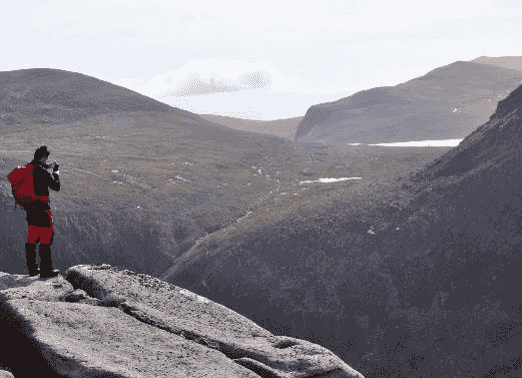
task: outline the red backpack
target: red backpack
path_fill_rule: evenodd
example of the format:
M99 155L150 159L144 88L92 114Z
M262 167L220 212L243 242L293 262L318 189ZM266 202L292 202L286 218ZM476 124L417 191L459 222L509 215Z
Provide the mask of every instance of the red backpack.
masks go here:
M19 166L16 168L7 176L12 186L12 193L15 200L15 209L17 204L24 206L32 202L38 201L45 203L49 201L49 196L39 196L34 193L33 176L35 166L31 164L27 164L24 166Z

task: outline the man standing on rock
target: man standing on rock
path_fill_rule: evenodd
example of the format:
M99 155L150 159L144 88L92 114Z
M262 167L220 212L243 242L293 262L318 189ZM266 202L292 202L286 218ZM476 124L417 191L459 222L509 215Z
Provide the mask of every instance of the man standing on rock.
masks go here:
M30 276L37 276L40 272L40 278L45 278L56 277L60 271L52 269L51 247L54 235L54 230L51 211L48 200L44 202L38 201L32 202L24 206L24 210L27 212L28 232L28 237L26 245L26 254L27 264ZM29 164L34 165L33 179L34 193L38 196L49 196L49 188L56 191L60 191L60 186L58 164L54 163L50 166L47 165L47 159L50 154L46 146L41 146L34 152L34 159ZM36 245L40 241L39 251L40 259L40 270L36 261ZM48 170L52 168L52 175Z

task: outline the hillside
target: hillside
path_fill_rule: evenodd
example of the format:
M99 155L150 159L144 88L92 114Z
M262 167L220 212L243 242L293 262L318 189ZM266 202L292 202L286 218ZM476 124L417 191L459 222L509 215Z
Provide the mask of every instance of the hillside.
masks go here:
M6 133L0 136L0 143L8 147L0 161L0 214L0 240L3 246L0 256L1 271L24 272L24 243L27 233L25 213L21 208L15 209L7 174L19 164L25 163L32 159L35 149L46 144L51 152L50 159L60 161L61 191L50 193L55 228L54 251L57 268L93 261L125 266L130 269L158 276L172 263L172 259L189 248L198 238L232 223L245 214L256 199L267 192L268 185L276 185L263 178L253 176L255 164L262 163L263 169L271 163L276 168L288 164L287 157L277 153L285 149L283 139L242 132L181 116L172 112L161 114L153 112L126 112L107 114L67 123L45 126L28 126L22 131ZM294 177L285 177L280 180L283 186ZM300 159L297 152L290 160Z
M269 217L262 213L254 213L232 229L222 230L210 235L183 255L162 278L230 307L274 333L306 339L327 347L366 377L405 376L518 377L522 354L520 350L522 301L516 294L520 288L519 272L522 237L519 232L522 215L521 188L522 86L501 101L491 119L470 135L456 148L449 151L423 170L396 186L374 187L366 196L356 195L354 184L345 185L345 197L336 188L330 200L301 203L285 208Z
M206 120L238 130L253 132L270 135L292 140L296 132L299 123L303 117L298 117L268 121L263 121L237 118L208 114L200 114L200 117Z
M446 148L394 148L363 146L334 147L304 144L211 124L185 111L110 111L74 121L46 125L22 123L0 136L0 144L6 146L0 167L3 177L19 163L30 160L35 149L44 143L51 151L51 158L61 162L62 191L50 194L56 233L52 253L56 268L63 269L79 264L106 263L159 277L230 307L276 335L286 335L321 344L367 377L388 374L418 375L423 374L477 376L501 363L513 367L513 342L501 339L517 333L517 297L506 295L511 277L490 276L497 286L490 287L491 281L478 281L501 266L502 260L486 259L484 263L459 254L492 249L503 251L505 244L517 246L516 209L498 215L496 204L508 199L494 197L499 184L516 181L504 167L511 160L516 165L517 133L509 131L507 138L500 138L501 132L494 133L476 150L495 174L503 173L506 181L489 182L488 176L477 182L493 216L483 212L475 225L467 219L482 202L472 200L473 184L456 198L451 196L457 187L447 185L443 164L407 179L406 175L452 149ZM6 179L1 179L0 269L15 273L25 272L24 245L27 229L23 211L15 210ZM517 100L509 96L484 130L516 130ZM362 178L318 185L318 178ZM475 152L451 163L466 166ZM439 361L459 360L459 368ZM494 356L498 352L506 356L505 362ZM450 184L461 179L450 174ZM444 347L433 346L434 339ZM463 359L462 350L470 350ZM480 234L470 231L477 226Z
M52 153L50 159L60 161L62 189L58 192L50 192L55 230L53 251L56 268L62 269L79 263L100 262L123 266L153 275L159 275L170 266L174 258L192 246L198 238L234 222L248 211L259 197L267 192L266 179L252 178L252 165L261 164L286 171L285 165L302 159L299 152L288 158L281 152L294 150L293 143L279 138L235 130L211 123L192 113L171 107L121 87L84 75L50 68L0 72L0 102L6 111L0 137L0 144L4 146L0 163L0 245L0 271L25 272L24 244L28 229L24 210L15 207L6 175L19 164L28 163L39 146L47 145ZM48 110L46 123L41 121L43 108ZM294 177L282 177L283 188Z
M327 187L309 187L304 190L295 190L299 182L327 177L347 177L364 176L360 182L350 181L356 192L363 196L372 184L382 183L425 165L448 149L395 149L348 146L343 153L325 146L305 145L281 138L238 130L210 123L192 113L181 110L164 111L160 103L158 110L140 111L114 111L138 100L148 102L147 98L92 78L80 75L69 83L86 80L102 87L92 101L78 97L74 115L82 119L47 124L22 122L5 127L0 137L0 145L4 145L0 165L0 270L12 273L26 272L24 244L27 236L26 214L21 208L15 209L7 174L18 165L30 161L39 145L47 145L51 153L50 159L60 162L62 190L50 193L55 232L53 251L55 267L62 270L74 265L92 262L123 266L141 273L160 276L170 267L174 260L211 233L232 227L241 219L265 208L281 210L301 202L320 201L329 194ZM51 94L58 89L48 75L32 78L30 84L23 76L17 80L48 94L56 107L66 106L65 100ZM115 90L122 90L121 105L103 101ZM36 115L41 104L25 101L24 114ZM81 96L78 86L68 87L64 84L59 91Z
M4 132L11 130L17 125L26 124L39 124L44 125L71 122L95 116L117 112L136 112L141 111L164 112L173 112L201 120L197 115L165 104L130 90L93 77L74 72L56 69L41 68L10 71L0 71L0 129Z
M522 71L522 57L518 56L492 57L482 56L470 61L473 62L493 65L506 68L518 70Z
M392 87L380 87L362 91L348 97L310 107L298 127L295 136L296 141L307 143L339 144L360 142L367 143L393 142L438 139L462 139L486 121L493 112L498 101L506 96L522 82L522 71L496 65L473 62L458 61L454 63L435 69L422 76Z

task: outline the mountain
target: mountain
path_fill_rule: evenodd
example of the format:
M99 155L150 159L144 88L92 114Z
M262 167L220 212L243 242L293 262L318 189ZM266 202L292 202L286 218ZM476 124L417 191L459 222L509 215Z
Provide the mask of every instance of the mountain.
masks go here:
M223 125L234 129L258 133L272 135L287 139L292 140L296 132L299 123L303 117L297 117L268 121L264 121L245 119L208 114L200 114L200 117L208 121Z
M236 222L268 188L265 176L253 177L253 166L281 168L303 159L298 153L287 155L283 152L295 150L294 142L278 138L233 129L208 122L194 113L171 107L121 87L78 73L49 69L32 69L0 73L1 115L6 116L1 126L0 145L4 146L0 163L0 270L15 273L25 272L24 240L27 236L26 214L20 207L16 208L6 176L16 167L31 160L36 149L45 144L51 152L50 159L60 162L61 191L50 193L55 233L53 248L55 267L63 270L69 266L92 261L124 265L130 269L157 276L164 272L176 257L208 233ZM293 174L278 181L284 186L294 179ZM47 124L42 121L42 109L48 109Z
M334 196L342 189L330 189L331 200L300 202L269 217L268 212L253 213L232 228L213 233L183 254L161 278L229 307L274 333L303 339L325 346L366 377L409 376L520 377L522 330L522 300L519 295L522 240L520 221L522 217L522 85L500 102L489 120L464 139L460 145L446 153L396 188L389 186L359 195L353 185L344 187L345 197ZM476 63L458 63L464 67L475 67ZM455 64L446 68L454 73Z
M394 149L366 146L343 146L343 153L327 146L315 146L213 125L192 113L171 111L121 111L92 114L70 122L18 124L0 136L4 150L0 165L3 178L17 163L29 160L37 147L45 143L51 151L51 158L61 161L62 191L50 194L55 234L52 259L61 270L79 264L106 263L133 271L147 285L146 273L225 306L255 322L273 335L286 336L323 346L367 377L388 376L516 376L520 362L520 302L517 296L520 205L518 201L520 105L516 91L498 104L497 113L458 146L409 179L400 177L449 149ZM6 178L0 180L0 267L14 273L25 272L24 245L27 229L23 211L15 210ZM49 306L41 299L18 303L19 314L28 307L27 317L43 328L52 323L72 331L68 335L77 336L74 322L55 313L68 305L52 303L50 318L33 316ZM131 321L119 312L121 301L111 301L113 318L96 317L96 309L82 307L77 318L92 320L88 330L103 329L102 324ZM140 302L128 310L158 324L158 308ZM87 305L108 299L88 287L70 297ZM120 347L141 334L141 329L129 337L123 332L111 334ZM319 178L347 178L342 182L318 184ZM35 285L19 294L28 298L43 285ZM34 340L41 342L46 335L36 332ZM71 342L70 352L83 353ZM63 279L57 285L69 290Z
M158 110L136 111L112 111L127 106L130 100L148 102L147 98L79 74L70 89L64 84L59 90L74 96L83 94L77 81L95 82L101 85L97 100L79 99L72 121L49 123L17 123L6 125L0 134L0 145L4 146L0 162L0 269L13 274L26 272L24 243L27 237L26 212L15 206L7 176L14 168L31 160L36 149L45 144L51 152L50 159L60 163L61 188L59 192L50 191L54 227L53 260L56 268L62 270L74 265L93 262L124 266L128 269L158 277L165 273L177 258L212 233L230 228L253 213L268 211L268 218L299 203L322 202L330 195L350 197L351 193L332 193L328 187L301 187L300 182L329 177L349 177L364 176L362 180L346 183L362 196L374 190L371 185L392 179L424 165L446 149L397 149L356 147L350 146L342 153L327 146L316 146L298 143L282 138L233 129L211 123L192 113L177 109L164 111L161 103ZM65 106L52 91L57 89L47 75L32 79L30 84L51 97L55 107ZM39 103L25 102L24 114L38 114ZM121 91L122 105L115 105L115 101L103 102L115 90ZM24 77L19 76L21 83L8 85L29 85Z
M374 143L437 139L462 139L486 121L493 111L498 101L506 96L522 82L522 69L512 69L519 66L520 58L501 64L501 57L492 64L492 60L479 58L471 62L459 61L433 70L422 76L395 86L379 87L359 92L351 96L332 102L315 105L309 108L299 125L295 137L296 141L307 143L317 142L327 144L364 143Z
M69 268L63 276L46 280L20 275L0 274L0 325L3 337L0 346L0 376L19 378L41 376L50 377L223 377L254 378L265 377L296 377L365 378L325 348L302 340L274 335L229 309L182 288L167 284L153 277L106 265L82 265Z
M518 56L493 57L492 57L482 56L470 61L473 62L487 64L512 69L518 70L522 71L522 57Z
M15 125L30 123L37 124L52 124L75 121L98 115L120 112L137 112L141 111L164 112L174 112L197 119L201 120L197 115L165 104L130 90L93 77L74 72L56 69L38 68L9 71L0 71L0 127L1 131L10 130Z

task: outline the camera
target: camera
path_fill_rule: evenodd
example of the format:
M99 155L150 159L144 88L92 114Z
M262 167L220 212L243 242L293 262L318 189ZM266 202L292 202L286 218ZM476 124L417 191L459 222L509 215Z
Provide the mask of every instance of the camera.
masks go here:
M51 161L49 165L48 163L46 169L52 168L54 173L55 172L58 171L59 167L59 166L58 162L54 161L52 161L52 163Z

